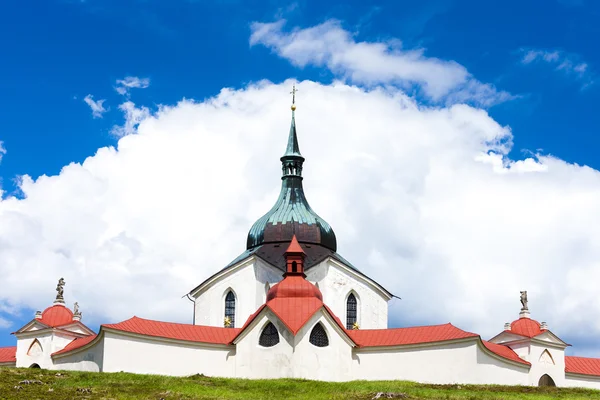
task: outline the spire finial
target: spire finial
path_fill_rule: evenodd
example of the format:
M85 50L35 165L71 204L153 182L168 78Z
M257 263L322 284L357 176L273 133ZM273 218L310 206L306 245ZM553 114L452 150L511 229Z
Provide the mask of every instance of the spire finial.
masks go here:
M289 93L293 95L292 99L292 103L291 110L294 111L295 111L296 107L295 102L295 95L298 90L298 88L297 90L294 83L292 91Z

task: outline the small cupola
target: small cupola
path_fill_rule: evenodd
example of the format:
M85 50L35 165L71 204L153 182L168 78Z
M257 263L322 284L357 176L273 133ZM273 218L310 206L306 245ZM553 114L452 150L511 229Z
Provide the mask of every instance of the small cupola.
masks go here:
M295 235L294 235L284 255L286 260L286 271L284 276L295 275L306 277L304 273L304 262L306 254L300 245Z

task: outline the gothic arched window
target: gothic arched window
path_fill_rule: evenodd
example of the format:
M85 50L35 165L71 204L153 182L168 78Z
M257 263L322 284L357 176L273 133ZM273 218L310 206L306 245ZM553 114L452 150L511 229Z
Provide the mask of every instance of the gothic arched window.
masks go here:
M275 326L270 322L265 326L259 338L259 345L265 347L270 347L274 346L279 343L279 335L277 330Z
M353 329L354 325L357 321L357 300L353 292L347 297L347 302L346 325L347 329Z
M236 302L234 293L230 290L227 294L225 298L225 327L230 328L235 328L235 302Z
M321 323L318 323L312 330L310 334L310 338L309 339L310 343L318 347L325 347L329 345L329 341L326 333L324 328Z

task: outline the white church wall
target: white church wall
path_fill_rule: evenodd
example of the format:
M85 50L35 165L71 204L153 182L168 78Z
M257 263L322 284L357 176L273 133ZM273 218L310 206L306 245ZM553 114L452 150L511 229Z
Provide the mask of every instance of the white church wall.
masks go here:
M563 386L568 387L577 387L595 389L600 389L600 377L589 376L577 374L573 374L567 373L565 376L563 383Z
M282 272L259 259L253 257L240 263L239 266L235 266L227 273L217 278L198 294L195 303L195 325L223 326L225 306L225 297L228 291L232 290L236 297L235 320L235 327L241 327L247 319L253 313L265 302L267 283L271 286L282 279Z
M103 372L116 372L121 371L144 374L153 374L177 376L183 376L197 374L203 374L209 376L230 377L234 376L234 368L235 348L231 346L222 346L164 340L166 339L137 336L105 331L104 336Z
M317 282L323 296L324 303L345 323L346 319L346 302L350 293L354 293L357 300L357 306L358 310L357 321L362 329L385 329L388 325L388 299L377 289L370 285L362 278L348 270L332 259L328 259L307 271L307 279L312 282Z
M564 349L555 346L547 345L541 343L531 342L530 347L528 360L531 364L531 367L529 377L529 385L538 386L540 378L545 374L549 375L554 381L557 386L565 386L565 372Z
M41 331L37 334L33 333L25 334L20 334L17 340L17 348L16 357L17 359L16 366L26 368L36 364L42 368L53 369L53 362L51 358L51 354L62 349L76 337L47 330L44 332Z
M242 378L264 378L268 379L281 378L298 378L334 381L351 380L351 346L342 339L328 319L320 311L311 318L295 337L273 313L268 310L256 319L245 336L237 343L236 364L236 376ZM274 347L263 347L259 345L259 337L268 322L272 322L277 328L280 340ZM324 347L316 347L309 342L310 332L317 323L322 323L328 336L330 346Z
M425 346L386 348L378 350L374 349L355 349L353 360L353 378L369 380L408 380L426 383L447 384L453 383L526 385L528 381L528 366L521 367L501 360L486 353L480 346L476 340L465 341Z
M103 370L104 342L104 338L102 338L92 346L63 356L54 357L53 362L54 364L53 369L64 370L87 371L88 372L99 372Z

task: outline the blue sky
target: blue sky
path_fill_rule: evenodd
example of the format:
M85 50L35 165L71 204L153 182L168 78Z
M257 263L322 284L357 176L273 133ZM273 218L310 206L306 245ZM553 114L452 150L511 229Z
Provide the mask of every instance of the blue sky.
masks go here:
M533 154L554 156L566 162L600 169L598 154L600 124L595 111L600 99L600 56L595 38L600 37L600 4L585 0L484 2L478 1L349 1L283 1L105 0L51 0L35 3L13 0L0 4L0 140L5 151L0 164L0 176L5 196L23 197L18 185L20 176L57 175L67 164L82 162L102 147L118 145L113 127L124 125L124 114L118 107L128 99L153 113L162 105L173 105L184 98L199 101L217 96L223 88L240 89L265 79L278 84L287 79L308 80L327 85L337 79L367 90L388 85L404 91L423 109L449 106L457 101L447 94L437 97L426 91L429 86L404 82L406 75L386 80L367 72L367 78L356 78L352 71L373 66L329 65L301 51L286 53L279 40L294 29L300 30L321 25L346 32L354 42L385 43L391 51L410 52L427 59L442 60L447 70L461 65L469 81L494 87L494 101L481 101L477 96L465 97L464 102L487 112L499 125L511 128L513 145L508 156L513 160L522 160ZM16 300L5 303L4 309L19 309L11 314L12 327L0 328L0 346L14 342L7 334L29 318L30 305ZM259 23L270 23L287 20L272 29L270 36L251 41ZM127 76L147 81L123 95L115 90ZM103 101L101 110L95 116L84 98ZM168 181L157 182L157 190L168 190ZM583 344L590 339L572 335ZM435 73L422 79L434 81Z

